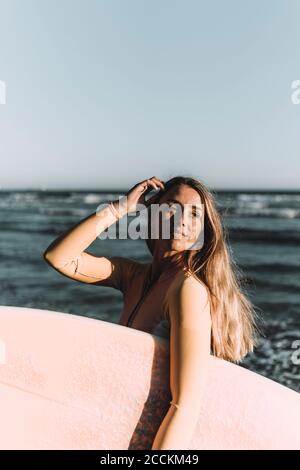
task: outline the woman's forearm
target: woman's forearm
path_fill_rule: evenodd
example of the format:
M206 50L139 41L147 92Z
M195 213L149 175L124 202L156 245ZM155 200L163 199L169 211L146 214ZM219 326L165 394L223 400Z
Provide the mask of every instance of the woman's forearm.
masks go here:
M103 207L82 220L66 232L53 241L46 250L44 256L51 260L53 262L62 258L68 259L69 258L74 258L84 251L103 231L114 223L118 219L108 207ZM118 201L114 201L114 206L119 212L121 216L125 213L119 205Z
M197 412L189 411L186 410L174 409L171 405L158 430L152 445L151 450L182 450L189 449L189 445L197 424L198 416Z

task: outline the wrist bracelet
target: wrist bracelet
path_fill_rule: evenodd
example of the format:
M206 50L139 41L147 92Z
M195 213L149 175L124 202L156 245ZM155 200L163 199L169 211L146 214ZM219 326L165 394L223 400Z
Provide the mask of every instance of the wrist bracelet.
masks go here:
M108 204L108 206L113 214L117 219L120 219L121 217L119 213L115 207L112 201Z
M178 409L179 409L179 405L172 401L169 402L169 403L174 406Z

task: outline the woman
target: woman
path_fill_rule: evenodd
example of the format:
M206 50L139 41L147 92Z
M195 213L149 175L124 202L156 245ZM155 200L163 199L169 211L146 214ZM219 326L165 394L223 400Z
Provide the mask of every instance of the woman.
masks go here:
M171 405L160 426L153 442L152 450L187 449L200 413L201 395L206 384L206 370L210 353L230 361L239 362L254 347L256 330L254 308L242 292L229 255L222 224L211 193L200 181L190 177L174 177L165 183L155 176L136 184L120 201L113 201L98 212L92 214L54 241L43 254L47 262L61 273L81 282L119 289L123 293L124 307L119 323L154 334L160 322L167 321L170 326L170 389L172 397ZM85 250L102 232L125 214L136 210L139 203L147 207L149 229L153 220L148 215L153 206L164 207L161 223L156 217L153 227L158 231L158 238L147 238L147 245L153 256L151 264L142 264L131 259L117 256L107 257L94 256ZM154 189L159 189L158 193L146 201L144 196ZM162 228L169 222L169 237L162 236ZM203 242L198 244L202 236Z

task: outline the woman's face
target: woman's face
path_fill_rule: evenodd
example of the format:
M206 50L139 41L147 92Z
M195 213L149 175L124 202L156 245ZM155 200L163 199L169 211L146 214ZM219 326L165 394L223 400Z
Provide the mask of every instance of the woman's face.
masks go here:
M185 185L181 185L178 187L171 188L160 196L159 204L155 207L159 210L154 212L155 216L152 215L152 221L151 226L154 226L154 233L159 234L153 237L157 239L155 243L162 243L167 250L182 251L189 249L200 249L203 243L201 235L203 235L204 206L201 200L200 194L195 190L189 186Z

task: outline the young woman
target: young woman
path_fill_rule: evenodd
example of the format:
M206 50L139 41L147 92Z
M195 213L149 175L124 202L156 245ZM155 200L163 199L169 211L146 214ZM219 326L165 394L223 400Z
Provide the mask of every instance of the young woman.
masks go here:
M84 219L53 242L44 253L45 260L59 272L77 281L119 289L123 293L124 307L119 323L134 328L154 334L159 323L166 320L170 327L170 389L172 397L171 405L160 426L153 442L152 450L187 449L200 413L201 395L206 384L206 369L210 354L230 361L239 362L254 347L256 329L254 308L243 293L228 250L222 223L211 192L199 181L190 177L174 177L165 183L155 176L136 184L120 201L116 200ZM92 255L86 251L90 244L106 229L125 214L136 210L138 204L144 204L149 212L153 205L166 208L162 213L162 221L155 219L154 226L158 232L158 237L145 239L153 258L150 264L142 264L132 259L117 256L107 257ZM162 236L162 227L168 221L170 229L169 237ZM158 192L146 202L145 196L155 188ZM148 229L151 229L152 218L148 217ZM203 243L197 243L202 236Z

